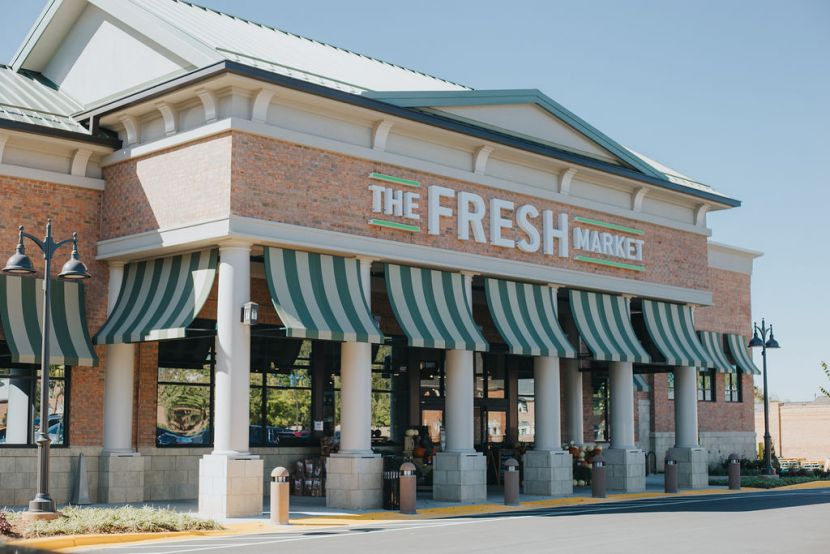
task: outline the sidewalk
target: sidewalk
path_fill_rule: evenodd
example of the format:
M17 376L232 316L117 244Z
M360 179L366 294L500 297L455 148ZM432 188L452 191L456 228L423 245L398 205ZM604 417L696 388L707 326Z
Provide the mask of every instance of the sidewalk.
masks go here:
M565 506L571 506L673 496L684 496L718 494L740 494L767 491L763 489L744 488L738 491L730 491L724 486L710 486L704 489L682 490L676 494L663 493L663 475L647 476L646 492L611 494L605 499L592 499L590 487L580 487L569 497L545 497L520 495L520 506L504 506L501 487L490 487L486 503L464 504L433 500L427 492L419 496L417 515L404 515L396 511L344 510L325 507L325 498L291 497L290 523L287 527L270 524L269 503L265 500L262 514L254 517L218 520L226 529L218 531L155 533L137 533L121 535L93 535L58 537L13 541L14 544L58 551L71 551L84 547L150 541L163 541L212 536L237 536L268 533L297 532L298 527L307 530L336 526L346 526L369 521L379 523L406 520L422 520L490 514ZM165 508L197 515L197 501L146 502L141 505ZM817 481L779 488L774 490L792 490L830 487L830 481ZM116 507L124 504L96 504L97 507Z

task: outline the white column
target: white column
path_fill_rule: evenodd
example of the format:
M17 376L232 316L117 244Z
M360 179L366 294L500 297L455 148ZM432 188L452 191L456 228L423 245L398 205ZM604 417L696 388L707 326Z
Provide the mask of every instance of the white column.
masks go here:
M371 455L371 344L360 342L342 342L341 347L341 405L340 450L341 454L366 456ZM369 307L371 307L371 259L360 259L360 273L364 296Z
M241 242L224 243L219 250L219 280L218 284L214 422L214 454L234 456L249 455L250 327L241 322L242 305L250 300L250 244Z
M446 441L446 452L466 453L474 452L474 377L473 352L465 350L450 350L446 352L445 363L446 378L445 385L446 390L445 411Z
M695 367L675 367L673 371L674 375L675 397L674 403L675 407L675 448L698 448L697 390L697 372Z
M445 385L446 391L445 408L446 452L467 453L474 453L474 352L465 350L447 350L445 360ZM472 274L463 273L462 277L468 304L472 310Z
M583 378L582 374L579 370L579 359L565 359L561 361L564 368L565 384L565 400L567 415L567 422L568 428L566 440L577 445L582 445L584 441L583 415Z
M29 440L29 416L32 405L32 398L30 398L31 382L26 376L30 375L30 370L12 368L10 378L8 382L8 388L6 422L6 437L5 444L12 445L27 445ZM16 375L22 377L16 379Z
M613 362L609 363L611 418L611 449L635 449L634 432L634 401L633 378L633 364L629 362Z
M544 451L561 450L561 440L560 391L560 362L558 357L548 357L534 357L535 424L535 445L534 449Z
M135 356L135 344L114 344L107 346L105 360L104 425L104 433L103 448L106 453L124 454L133 452L132 440ZM125 264L121 262L109 262L108 303L107 312L109 316L115 305L122 285Z

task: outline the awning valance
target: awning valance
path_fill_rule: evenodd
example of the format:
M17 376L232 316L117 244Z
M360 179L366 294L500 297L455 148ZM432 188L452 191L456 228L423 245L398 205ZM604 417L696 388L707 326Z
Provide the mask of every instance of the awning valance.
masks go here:
M666 364L676 366L713 367L714 363L700 342L695 332L691 306L648 300L642 300L642 308L647 331L659 351L665 359Z
M11 363L41 363L42 348L43 280L12 276L0 275L0 319L11 356ZM87 328L84 303L84 286L80 283L54 280L51 285L50 361L53 364L89 366L97 365L98 359L92 346Z
M714 366L719 372L728 373L735 373L735 368L728 360L723 350L723 342L721 333L706 331L698 331L698 335L703 346L706 350L710 357L715 362Z
M512 354L536 356L553 356L575 358L577 353L568 340L560 326L557 317L556 289L546 286L489 278L484 280L488 306L496 327L506 342Z
M593 354L594 359L600 361L617 361L637 363L650 363L650 357L639 342L632 327L628 300L620 296L571 289L569 293L572 313L579 333Z
M397 320L409 340L410 346L446 349L456 349L478 351L486 351L488 347L487 343L473 320L471 308L468 302L462 274L397 265L387 264L385 272L388 296Z
M360 342L379 343L384 339L370 312L365 298L357 259L267 247L264 250L264 261L268 285L273 303L289 337L331 340L343 342Z
M96 344L117 344L180 338L186 336L186 329L193 321L203 306L211 290L216 272L218 253L217 249L213 249L126 264L119 296L108 319L94 339Z
M726 334L727 342L731 354L738 368L744 373L756 375L760 375L761 372L754 363L748 349L748 340L743 336L735 334Z

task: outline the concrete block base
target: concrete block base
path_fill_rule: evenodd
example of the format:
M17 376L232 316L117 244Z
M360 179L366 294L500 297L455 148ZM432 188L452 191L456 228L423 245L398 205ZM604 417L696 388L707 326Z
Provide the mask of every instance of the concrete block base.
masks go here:
M670 449L669 454L677 461L678 469L678 486L684 488L700 489L708 487L708 454L705 448L675 448Z
M378 455L371 454L367 455L334 454L326 460L326 506L331 507L349 509L373 509L382 507L382 487L383 459Z
M462 502L482 502L487 500L487 472L486 459L483 454L476 452L470 453L443 452L435 454L433 470L433 499L440 500Z
M104 503L125 503L142 502L144 498L144 482L145 458L137 453L102 453L99 459L99 474L98 501Z
M569 452L564 450L548 451L539 451L531 450L524 453L524 493L531 495L558 496L565 496L573 493L573 458Z
M210 454L202 457L199 461L199 494L198 503L200 516L216 518L247 517L257 516L262 513L263 502L264 462L256 456L240 458Z
M612 448L605 451L604 456L606 464L607 489L610 491L641 492L645 491L645 462L644 451L637 449L618 449Z

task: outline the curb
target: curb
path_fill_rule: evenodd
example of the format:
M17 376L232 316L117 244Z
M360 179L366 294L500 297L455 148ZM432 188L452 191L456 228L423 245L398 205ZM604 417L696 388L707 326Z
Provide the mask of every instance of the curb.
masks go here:
M715 495L720 494L745 494L775 490L792 490L822 488L830 488L830 481L815 481L770 489L746 488L735 491L720 489L687 490L672 494L656 492L617 494L604 499L585 497L573 497L522 502L519 506L509 506L493 503L420 509L416 515L404 515L393 511L373 512L352 515L316 516L290 520L290 526L277 526L264 522L233 524L221 530L81 535L36 538L11 541L6 544L58 551L64 551L81 547L140 542L158 540L164 541L215 536L238 536L268 532L288 532L300 527L348 526L355 523L369 521L392 521L447 518L469 515L492 514L554 507L609 503L631 500L651 499L671 497Z

